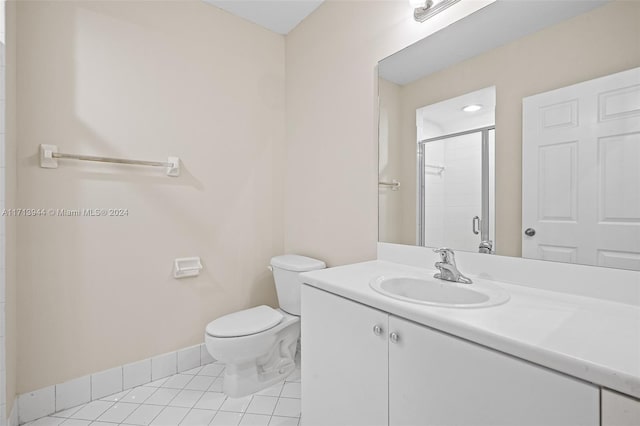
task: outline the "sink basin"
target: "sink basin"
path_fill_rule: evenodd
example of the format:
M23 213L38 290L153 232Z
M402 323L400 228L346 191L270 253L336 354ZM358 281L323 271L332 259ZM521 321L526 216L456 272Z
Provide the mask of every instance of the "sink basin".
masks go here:
M371 281L370 286L379 293L393 298L414 303L444 307L467 308L479 308L499 305L509 300L508 293L496 286L481 280L475 280L473 284L464 284L445 281L431 277L413 277L409 276L395 277L382 276Z

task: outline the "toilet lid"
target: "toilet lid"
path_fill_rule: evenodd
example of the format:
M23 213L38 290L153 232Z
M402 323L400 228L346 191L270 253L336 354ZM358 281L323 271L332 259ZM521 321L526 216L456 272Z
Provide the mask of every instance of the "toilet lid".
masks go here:
M265 305L260 306L244 310L223 316L209 323L206 328L206 333L215 337L237 337L249 335L261 332L270 329L279 323L283 318L283 314L272 308Z

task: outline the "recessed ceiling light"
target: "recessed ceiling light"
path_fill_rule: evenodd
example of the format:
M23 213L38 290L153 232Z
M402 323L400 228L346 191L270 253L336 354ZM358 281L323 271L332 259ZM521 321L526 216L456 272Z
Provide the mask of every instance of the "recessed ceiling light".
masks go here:
M483 108L483 106L479 104L469 104L471 105L467 105L462 108L462 111L467 112L474 112L478 111Z

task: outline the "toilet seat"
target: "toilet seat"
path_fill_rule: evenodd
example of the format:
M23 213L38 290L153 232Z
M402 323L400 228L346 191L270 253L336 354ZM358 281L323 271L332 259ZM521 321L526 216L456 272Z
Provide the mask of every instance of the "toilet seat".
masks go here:
M240 311L223 316L209 323L206 328L206 333L211 336L218 337L240 337L259 333L272 328L281 322L284 317L282 313L272 308L265 305L264 305Z

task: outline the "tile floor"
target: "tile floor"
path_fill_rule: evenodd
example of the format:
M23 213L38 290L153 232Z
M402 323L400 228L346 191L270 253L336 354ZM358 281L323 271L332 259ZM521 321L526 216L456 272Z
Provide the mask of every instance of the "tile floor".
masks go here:
M212 363L107 397L36 420L26 424L30 426L85 426L146 425L169 426L185 425L194 426L220 425L224 426L265 425L298 426L300 422L300 364L286 380L253 395L237 399L227 397L222 391L224 364Z

